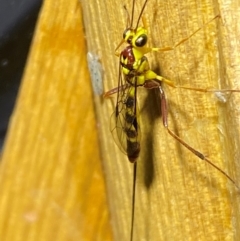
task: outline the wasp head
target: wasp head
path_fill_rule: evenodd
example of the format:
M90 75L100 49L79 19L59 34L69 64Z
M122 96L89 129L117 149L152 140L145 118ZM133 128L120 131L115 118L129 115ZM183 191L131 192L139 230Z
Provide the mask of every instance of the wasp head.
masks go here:
M147 41L147 31L146 29L142 27L138 27L136 30L131 28L128 28L124 31L123 36L124 41L134 47L144 47L146 45Z

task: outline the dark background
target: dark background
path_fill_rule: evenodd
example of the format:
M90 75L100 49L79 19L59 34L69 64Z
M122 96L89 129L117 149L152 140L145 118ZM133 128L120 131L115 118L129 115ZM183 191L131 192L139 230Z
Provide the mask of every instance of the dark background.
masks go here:
M2 148L7 130L9 119L13 110L18 91L23 73L35 27L40 9L42 4L42 0L0 0L0 151Z

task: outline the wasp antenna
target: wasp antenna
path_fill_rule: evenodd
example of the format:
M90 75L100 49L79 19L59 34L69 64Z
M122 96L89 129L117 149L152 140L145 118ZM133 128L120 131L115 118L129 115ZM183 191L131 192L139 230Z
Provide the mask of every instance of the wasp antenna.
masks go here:
M135 29L137 29L139 23L142 16L144 10L148 1L149 0L145 0L144 4L139 15Z
M134 15L135 1L136 0L133 0L132 3L132 12L131 17L130 28L132 28Z
M130 16L127 8L125 4L124 7L124 8L126 12L127 16L127 22L126 27L127 29L129 25L130 27Z

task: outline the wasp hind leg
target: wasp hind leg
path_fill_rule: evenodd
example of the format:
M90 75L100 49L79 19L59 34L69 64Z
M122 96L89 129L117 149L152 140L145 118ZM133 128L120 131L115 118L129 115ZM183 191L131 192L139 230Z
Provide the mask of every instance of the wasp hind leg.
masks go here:
M161 100L161 111L163 120L163 124L164 126L167 130L170 135L182 145L190 151L196 156L202 160L206 162L223 174L228 180L232 182L232 183L240 192L240 189L236 182L230 177L227 173L217 166L212 162L202 153L195 149L189 145L183 140L168 128L168 117L167 102L164 91L163 90L161 86L159 85L160 96Z

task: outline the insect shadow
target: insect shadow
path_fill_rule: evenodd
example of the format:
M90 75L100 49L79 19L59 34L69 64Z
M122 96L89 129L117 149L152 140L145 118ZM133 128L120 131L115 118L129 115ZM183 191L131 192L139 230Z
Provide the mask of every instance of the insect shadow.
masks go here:
M155 177L154 157L153 154L154 154L153 141L154 129L150 127L146 133L144 133L144 137L141 142L141 145L144 146L144 151L142 151L143 170L143 178L144 186L148 189L149 189L154 181ZM144 101L142 106L141 111L146 119L143 121L149 125L154 126L156 121L160 119L161 115L161 111L159 111L160 106L157 102L157 91L154 89L150 90L147 90L147 95ZM156 106L156 109L151 107Z
M143 182L146 189L150 189L154 181L155 177L154 152L154 141L153 137L155 133L156 129L152 128L148 128L147 132L141 135L145 137L141 140L142 152L142 158L143 166L141 171L143 174ZM147 92L146 98L144 100L141 104L141 116L143 113L145 126L146 125L154 127L157 122L162 124L161 107L161 102L158 89L153 89L149 90L146 90ZM172 124L171 126L172 130L176 135L180 136L178 129L178 122L174 119L172 111L174 109L178 109L178 114L182 116L184 121L187 123L189 122L190 118L189 114L182 110L180 106L169 98L168 99L168 115L171 119ZM185 151L181 144L176 141L177 140L171 139L175 144L175 155L177 155L177 158L183 167L185 166L188 170L190 172L194 175L196 174L196 170L194 165L189 165L189 162L185 160L184 155ZM219 186L216 181L206 178L206 173L198 172L198 177L203 180L207 180L212 187ZM160 73L160 69L158 68L153 69L156 73ZM193 154L192 161L197 158ZM161 128L164 128L164 126L157 125ZM198 160L195 160L197 165ZM202 92L198 94L203 94ZM160 159L156 161L161 161Z

